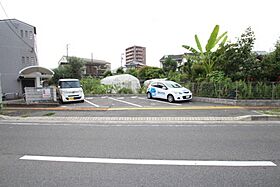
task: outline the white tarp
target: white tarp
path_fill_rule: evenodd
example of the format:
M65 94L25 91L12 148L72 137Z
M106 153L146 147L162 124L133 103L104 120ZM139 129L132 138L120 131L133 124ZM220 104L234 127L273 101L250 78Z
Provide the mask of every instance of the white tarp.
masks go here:
M141 87L140 85L140 81L135 77L131 75L127 74L123 74L119 75L111 76L105 78L101 80L101 84L107 85L111 85L115 86L120 89L122 88L126 88L131 89L133 93L138 93ZM115 91L117 91L116 89Z

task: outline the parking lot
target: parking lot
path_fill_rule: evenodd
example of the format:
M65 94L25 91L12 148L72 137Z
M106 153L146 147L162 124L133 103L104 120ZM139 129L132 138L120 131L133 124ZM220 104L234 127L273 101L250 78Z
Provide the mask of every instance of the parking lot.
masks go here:
M85 102L84 103L74 102L62 104L60 107L68 108L83 107L104 108L149 108L166 107L170 108L171 107L177 107L198 106L213 106L213 104L209 103L195 102L189 101L170 103L169 102L165 100L155 99L148 99L144 96L131 96L119 97L104 96L100 97L89 97L85 98ZM217 104L221 107L222 105ZM215 106L217 105L216 103Z
M10 107L6 108L5 114L12 116L48 116L50 115L60 117L58 116L68 117L66 116L91 117L140 117L138 116L145 117L232 117L250 115L258 115L259 113L253 109L237 106L233 106L221 104L207 103L206 102L190 101L170 103L166 100L154 99L147 99L145 95L131 95L129 96L102 96L86 97L84 103L78 102L65 103L54 107L16 107L17 108Z

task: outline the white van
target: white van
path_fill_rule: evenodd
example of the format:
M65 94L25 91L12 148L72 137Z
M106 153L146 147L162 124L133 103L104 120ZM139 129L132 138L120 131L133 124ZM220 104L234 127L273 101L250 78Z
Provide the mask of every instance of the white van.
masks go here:
M77 79L59 79L58 84L58 97L62 103L66 102L77 101L84 102L84 93L79 80Z

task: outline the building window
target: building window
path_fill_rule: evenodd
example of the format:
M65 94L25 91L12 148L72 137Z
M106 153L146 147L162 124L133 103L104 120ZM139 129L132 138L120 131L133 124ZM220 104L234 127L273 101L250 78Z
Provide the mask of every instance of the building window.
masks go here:
M23 30L20 30L21 34L21 37L23 37Z
M29 57L26 57L26 63L29 63Z
M25 31L25 37L28 37L28 31Z
M31 64L34 65L35 65L35 61L34 57L31 57Z
M22 63L25 63L25 57L22 57Z
M33 32L31 31L29 31L29 39L32 40L33 38Z

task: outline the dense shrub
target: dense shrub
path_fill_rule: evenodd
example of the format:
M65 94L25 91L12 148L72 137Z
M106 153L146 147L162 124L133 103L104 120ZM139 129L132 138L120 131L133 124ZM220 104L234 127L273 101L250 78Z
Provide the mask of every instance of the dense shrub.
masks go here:
M103 85L101 84L99 79L97 79L90 77L86 77L81 80L81 83L83 87L85 94L102 94L111 93L113 89L113 86L107 85Z
M225 81L223 82L211 82L189 83L183 85L188 88L193 92L194 96L209 97L219 98L242 99L280 99L280 84L276 83L252 82L239 81L237 82Z

